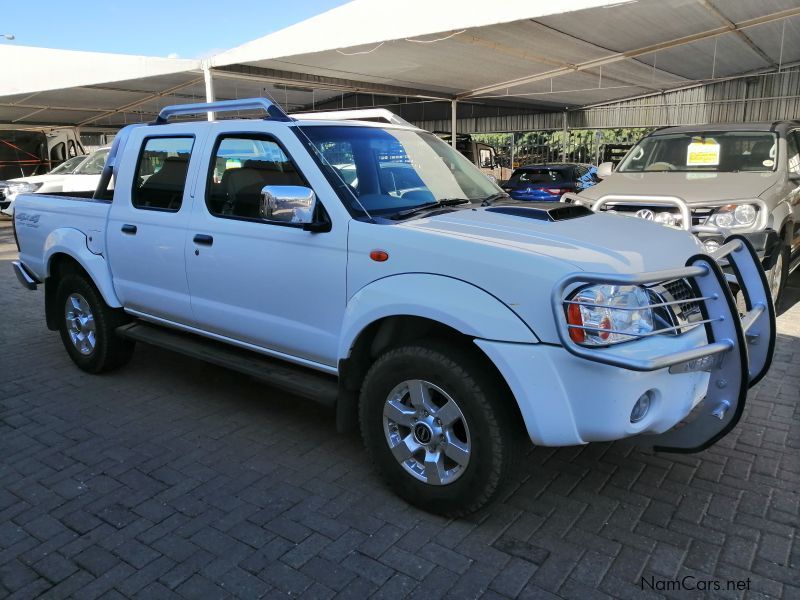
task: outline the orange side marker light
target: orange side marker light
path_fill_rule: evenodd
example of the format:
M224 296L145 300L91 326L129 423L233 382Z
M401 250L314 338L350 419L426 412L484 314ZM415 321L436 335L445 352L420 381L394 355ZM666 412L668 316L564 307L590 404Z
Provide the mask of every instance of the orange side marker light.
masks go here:
M370 253L370 258L374 261L379 262L383 262L388 261L389 255L386 251L382 250L372 250Z

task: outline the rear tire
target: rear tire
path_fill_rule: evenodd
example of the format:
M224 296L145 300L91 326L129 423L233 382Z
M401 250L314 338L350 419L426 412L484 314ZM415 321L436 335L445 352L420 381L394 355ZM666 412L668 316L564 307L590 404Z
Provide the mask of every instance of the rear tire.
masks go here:
M507 476L522 439L521 429L506 388L493 375L477 354L456 346L438 342L417 342L410 345L389 350L377 359L366 375L360 397L360 425L366 449L381 476L396 493L410 503L428 511L450 517L462 516L480 509L492 499Z
M110 308L104 301L92 282L81 273L70 272L63 276L57 288L55 309L58 313L59 330L65 349L75 364L84 371L96 374L122 366L131 359L135 343L116 337L115 329L129 320L122 310Z

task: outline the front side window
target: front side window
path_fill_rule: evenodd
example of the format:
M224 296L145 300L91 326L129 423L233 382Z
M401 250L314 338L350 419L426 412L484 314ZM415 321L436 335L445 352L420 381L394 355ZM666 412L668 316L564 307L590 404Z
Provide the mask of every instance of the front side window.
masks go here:
M727 132L682 133L659 135L646 137L633 148L618 168L617 172L663 172L668 171L691 172L708 172L775 171L777 156L777 139L775 134L770 132L739 131Z
M159 137L146 140L138 161L132 192L132 203L135 208L176 212L181 208L185 188L191 154L194 141L194 137Z
M266 186L308 186L303 177L278 143L267 137L230 136L221 138L212 159L206 199L208 209L211 214L217 216L251 219L262 219L261 190Z
M424 205L445 200L479 201L502 192L463 155L435 136L426 132L402 129L359 126L308 125L297 132L300 139L311 143L316 157L330 179L335 178L342 185L336 186L342 198L354 212L363 212L371 216L386 216Z
M59 142L51 148L50 153L50 158L52 162L63 162L66 158L66 144L63 142Z
M483 148L479 150L480 158L480 162L481 168L493 168L492 153L490 149Z
M797 130L790 133L787 138L787 148L788 168L789 172L797 174L800 173L800 130Z

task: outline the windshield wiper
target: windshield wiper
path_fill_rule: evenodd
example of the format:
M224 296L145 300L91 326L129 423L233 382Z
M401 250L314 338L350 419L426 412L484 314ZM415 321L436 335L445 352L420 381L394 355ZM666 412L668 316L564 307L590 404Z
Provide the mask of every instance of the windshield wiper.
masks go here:
M415 207L396 212L390 217L396 220L427 210L447 206L456 206L470 203L471 201L465 198L449 198L427 203Z
M504 192L499 192L486 197L481 203L481 207L491 206L495 202L502 199L510 198L510 195Z

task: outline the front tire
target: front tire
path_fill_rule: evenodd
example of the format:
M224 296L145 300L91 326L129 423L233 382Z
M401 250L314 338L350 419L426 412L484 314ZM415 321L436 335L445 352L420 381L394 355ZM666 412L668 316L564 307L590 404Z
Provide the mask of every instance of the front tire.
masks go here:
M509 394L474 353L456 346L433 342L421 342L388 351L377 359L365 377L360 400L360 423L365 446L378 471L392 489L408 502L428 511L450 517L461 516L478 510L492 499L506 477L521 438L519 424L515 421Z
M65 275L60 282L56 294L56 310L60 311L59 316L59 330L65 349L75 364L83 370L95 374L122 366L130 360L134 347L133 343L116 336L115 329L128 320L122 311L113 309L106 304L92 282L81 274L72 272Z
M790 261L790 249L788 245L783 245L780 250L773 267L765 273L770 287L770 291L775 308L777 309L786 286Z

